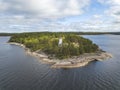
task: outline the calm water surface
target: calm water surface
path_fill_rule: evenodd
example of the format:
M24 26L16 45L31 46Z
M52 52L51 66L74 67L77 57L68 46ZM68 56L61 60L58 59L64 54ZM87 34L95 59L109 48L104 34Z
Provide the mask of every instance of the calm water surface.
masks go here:
M9 39L11 37L0 37L0 90L120 90L120 42L120 36L118 35L86 35L83 37L91 39L94 43L98 44L101 48L113 54L114 57L112 59L106 60L102 62L99 61L93 62L86 66L81 68L71 69L66 70L62 69L52 69L48 66L50 65L43 64L37 59L31 56L27 55L26 54L24 49L18 46L12 45L10 45L6 43Z

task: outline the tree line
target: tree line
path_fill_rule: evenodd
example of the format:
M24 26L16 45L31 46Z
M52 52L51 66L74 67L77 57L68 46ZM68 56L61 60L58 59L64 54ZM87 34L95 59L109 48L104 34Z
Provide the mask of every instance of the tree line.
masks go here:
M57 33L53 32L42 32L40 33L35 32L31 33L24 33L16 34L12 35L9 41L10 42L14 42L23 44L32 51L40 50L41 53L41 51L47 54L51 57L55 57L60 59L69 58L73 56L78 56L84 53L90 53L98 51L98 46L95 44L90 40L82 37L75 33L69 33L65 32L67 33L59 32L60 33L56 32ZM63 41L62 46L60 47L58 46L58 42L60 37L62 37Z

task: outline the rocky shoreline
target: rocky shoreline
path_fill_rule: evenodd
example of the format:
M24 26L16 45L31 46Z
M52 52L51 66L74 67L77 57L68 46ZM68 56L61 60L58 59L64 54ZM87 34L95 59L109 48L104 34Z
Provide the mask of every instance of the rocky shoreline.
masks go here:
M112 55L111 54L104 51L101 51L101 50L95 53L86 53L82 55L78 56L75 56L71 58L67 59L60 60L58 59L50 59L49 60L48 55L44 54L43 52L39 53L39 50L34 52L30 52L32 51L30 49L25 47L25 45L17 43L11 42L8 43L10 44L20 46L24 48L27 54L31 55L38 58L43 62L49 64L51 64L51 67L54 68L74 68L81 67L86 65L90 62L94 61L98 60L96 61L101 61L107 59L112 58Z

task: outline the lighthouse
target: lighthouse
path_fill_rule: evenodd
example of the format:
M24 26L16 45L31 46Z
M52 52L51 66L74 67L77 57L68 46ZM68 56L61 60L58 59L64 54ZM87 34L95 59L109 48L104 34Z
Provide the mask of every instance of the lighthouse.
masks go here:
M59 38L58 46L61 47L62 45L62 41L63 43L62 37Z

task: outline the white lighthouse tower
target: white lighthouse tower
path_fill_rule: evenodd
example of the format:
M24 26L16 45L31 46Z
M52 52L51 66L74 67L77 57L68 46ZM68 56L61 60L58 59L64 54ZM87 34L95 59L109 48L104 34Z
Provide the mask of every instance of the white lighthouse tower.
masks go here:
M59 38L58 46L61 47L62 45L62 41L63 43L62 37Z

